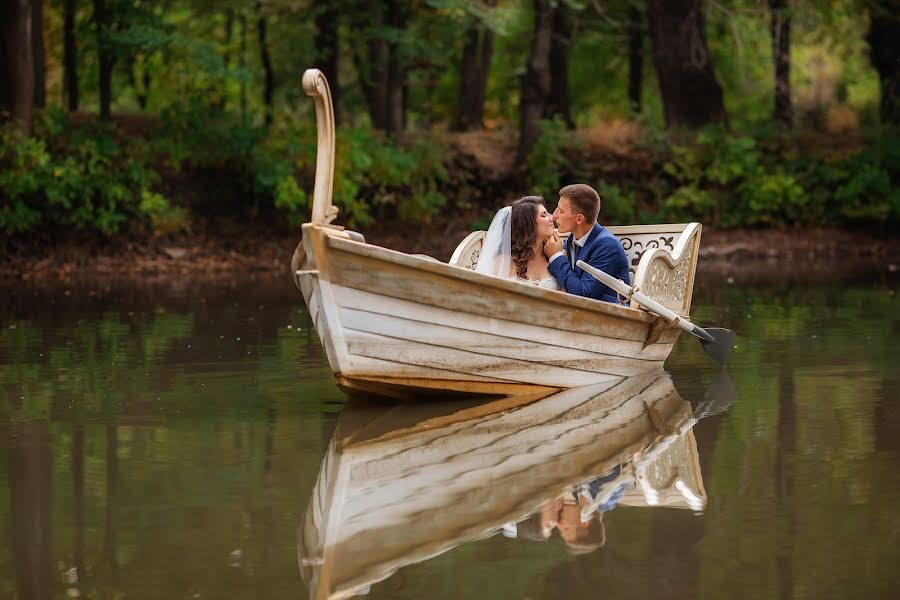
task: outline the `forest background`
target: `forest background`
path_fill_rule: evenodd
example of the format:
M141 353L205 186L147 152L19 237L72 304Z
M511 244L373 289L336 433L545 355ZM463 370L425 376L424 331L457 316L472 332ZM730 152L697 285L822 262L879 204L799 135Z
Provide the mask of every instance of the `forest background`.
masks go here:
M890 233L900 220L900 0L590 0L388 0L384 2L291 0L8 0L0 10L0 244L4 256L27 255L63 239L80 246L120 248L137 240L164 246L198 238L217 239L293 234L308 215L315 162L315 118L298 80L307 66L322 68L331 85L339 127L334 197L342 223L373 234L435 228L434 253L444 254L467 230L485 227L496 208L523 194L542 194L553 206L559 186L578 180L596 186L604 200L601 222L614 224L698 220L715 229L830 226Z

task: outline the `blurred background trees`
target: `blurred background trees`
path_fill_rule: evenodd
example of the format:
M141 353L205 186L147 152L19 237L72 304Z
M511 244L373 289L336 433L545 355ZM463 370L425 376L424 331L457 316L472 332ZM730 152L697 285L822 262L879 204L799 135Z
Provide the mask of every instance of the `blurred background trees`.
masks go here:
M294 223L306 214L314 148L312 107L298 86L303 69L317 65L330 80L340 129L335 197L351 224L389 216L423 221L443 209L494 208L500 197L532 191L555 198L553 186L578 178L606 190L609 219L649 221L688 216L737 226L854 220L888 222L900 218L900 198L896 192L900 149L893 129L900 121L900 4L897 0L738 1L732 0L478 0L254 0L9 0L0 9L0 197L0 229L12 235L63 227L108 235L134 227L163 234L191 229L191 216L284 214ZM721 145L750 148L729 154L737 163L722 165ZM747 189L769 190L751 202Z

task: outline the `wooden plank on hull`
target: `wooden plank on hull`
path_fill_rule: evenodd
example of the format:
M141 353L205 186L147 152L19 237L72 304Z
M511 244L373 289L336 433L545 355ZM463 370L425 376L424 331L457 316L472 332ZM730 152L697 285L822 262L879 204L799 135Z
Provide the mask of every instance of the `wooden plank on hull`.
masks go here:
M346 391L352 393L373 394L406 401L425 400L436 397L451 396L514 396L538 394L547 394L559 391L560 388L506 381L469 381L458 379L445 379L429 377L394 377L387 375L368 375L360 378L337 375L336 379L337 385Z
M542 365L563 367L622 376L631 376L661 367L662 361L645 360L593 352L561 346L473 331L419 321L410 320L407 312L401 317L392 316L353 309L342 309L340 313L343 327L403 341L418 342L480 354L516 359L536 363L539 369ZM611 340L609 345L615 345L618 340Z
M494 318L468 313L451 311L406 300L342 286L334 286L336 298L341 308L370 312L374 315L399 315L410 320L457 328L461 330L498 336L498 343L503 343L503 338L510 338L555 346L572 348L594 353L663 362L669 354L672 346L681 329L675 327L668 336L661 334L659 342L644 348L644 342L601 337L595 334L576 332L546 325L555 315L548 312L543 325L533 325L510 320Z
M491 378L495 380L522 382L561 388L586 385L619 379L622 377L603 373L595 373L569 368L546 365L540 366L535 363L501 357L483 355L417 342L407 342L349 329L344 329L349 354L386 360L406 365L416 365Z

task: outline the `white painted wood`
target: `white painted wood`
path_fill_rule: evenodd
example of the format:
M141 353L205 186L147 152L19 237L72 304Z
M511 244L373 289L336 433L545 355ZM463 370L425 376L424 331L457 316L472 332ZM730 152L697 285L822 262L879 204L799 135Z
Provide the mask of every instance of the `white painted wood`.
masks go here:
M540 368L544 365L622 376L636 375L653 368L662 366L662 361L649 361L610 354L590 352L571 347L501 336L429 323L419 320L366 311L343 309L340 314L345 328L377 335L394 340L399 344L405 342L418 342L441 348L449 348L474 354L513 359L535 363L534 368ZM613 344L619 340L609 340Z
M543 313L539 314L537 320L544 325L535 325L507 319L494 318L463 312L450 311L414 302L341 286L335 286L342 319L353 311L372 313L371 319L376 325L382 315L388 315L400 319L455 328L472 335L473 340L478 339L477 334L490 336L496 339L496 345L502 346L511 340L553 346L563 349L568 348L605 356L631 358L647 361L656 361L657 365L649 365L643 370L651 370L665 360L671 349L671 343L650 345L645 348L642 341L610 338L595 334L567 331L551 325L565 317L565 311L553 305L548 305Z
M486 231L480 230L472 232L466 236L453 252L448 264L465 268L473 271L477 265L486 235Z
M305 93L313 97L315 106L317 125L317 158L311 222L318 224L330 223L336 216L339 209L332 204L335 146L335 131L334 112L329 85L324 75L317 69L307 69L302 76L302 86Z

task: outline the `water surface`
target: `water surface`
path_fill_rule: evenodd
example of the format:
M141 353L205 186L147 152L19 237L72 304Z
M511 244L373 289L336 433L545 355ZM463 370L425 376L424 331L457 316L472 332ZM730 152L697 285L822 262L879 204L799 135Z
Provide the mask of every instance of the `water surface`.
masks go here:
M0 311L0 550L0 598L188 598L305 598L310 581L298 565L298 535L331 441L361 426L376 438L416 422L417 417L382 403L345 405L345 396L336 388L300 298L289 282L254 282L157 288L97 283L5 292ZM539 486L540 469L491 490L489 477L468 489L483 499L470 531L438 531L434 515L422 513L384 530L390 539L429 540L435 552L410 551L396 559L397 570L356 588L374 598L550 598L598 593L619 598L894 597L900 558L900 406L898 361L900 318L896 276L864 273L841 281L819 274L813 282L743 283L718 275L699 280L694 300L696 322L733 328L740 335L729 371L737 398L727 411L702 417L691 429L705 497L702 509L618 504L602 514L606 537L601 547L575 553L556 530L546 542L505 535L501 527L518 506L534 508L559 490ZM693 339L683 335L665 367L686 412L702 406L717 370ZM599 436L595 453L580 442L558 447L577 456L584 469L606 469L610 438ZM396 514L434 492L439 483L411 498L396 497ZM544 460L567 464L546 439ZM579 484L605 473L582 472L570 483ZM525 460L527 449L506 451L507 460ZM584 418L588 427L607 417L597 411ZM446 414L478 406L461 402ZM378 513L359 527L377 527ZM517 498L529 483L537 490Z

